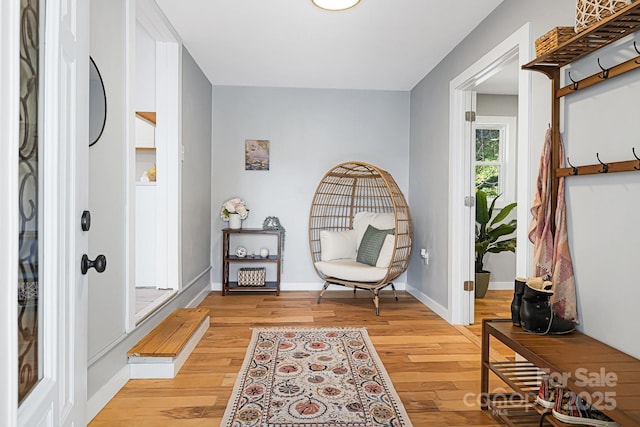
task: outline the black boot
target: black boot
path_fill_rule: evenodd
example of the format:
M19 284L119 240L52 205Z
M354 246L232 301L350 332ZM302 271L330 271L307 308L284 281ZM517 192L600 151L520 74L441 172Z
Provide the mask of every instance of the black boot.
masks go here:
M511 309L512 321L515 326L521 326L520 313L520 309L522 302L522 297L524 290L526 279L517 277L514 282L514 296L511 305Z
M551 287L551 282L544 282L540 284L527 281L522 298L522 303L520 313L521 327L527 332L539 334L562 334L571 332L576 328L573 322L558 317L552 309L550 299L553 294Z

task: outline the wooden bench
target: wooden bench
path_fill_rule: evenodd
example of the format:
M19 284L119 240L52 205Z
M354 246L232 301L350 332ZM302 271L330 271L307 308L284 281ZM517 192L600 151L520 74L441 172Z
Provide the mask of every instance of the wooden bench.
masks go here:
M188 357L209 327L209 310L205 308L182 308L176 310L133 347L128 353L128 358L130 369L130 378L140 379L145 378L174 378Z
M595 407L625 427L640 426L640 360L624 353L577 331L566 335L544 335L528 334L513 325L510 319L483 319L481 370L481 396L483 409L491 409L493 416L508 425L539 425L541 412L548 411L532 403L538 389L537 381L531 381L545 373L556 375L566 381L567 388L577 393ZM511 362L491 362L490 357L491 336L504 344L527 360ZM514 390L515 394L508 396L504 392L494 396L489 389L489 372L494 373ZM550 417L555 425L565 425Z

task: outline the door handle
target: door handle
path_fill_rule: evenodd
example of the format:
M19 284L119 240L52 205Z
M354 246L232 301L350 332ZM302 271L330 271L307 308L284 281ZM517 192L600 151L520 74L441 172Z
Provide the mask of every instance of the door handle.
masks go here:
M82 257L81 266L81 272L85 276L90 268L94 268L99 273L105 272L107 262L105 255L98 255L95 260L91 261L85 253Z
M84 231L89 231L89 230L91 226L91 216L90 211L86 210L82 212L81 221L81 229Z

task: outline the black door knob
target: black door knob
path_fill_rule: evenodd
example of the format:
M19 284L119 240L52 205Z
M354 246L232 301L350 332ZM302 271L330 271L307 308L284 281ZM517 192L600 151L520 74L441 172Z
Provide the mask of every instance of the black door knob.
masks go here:
M91 261L85 253L82 258L81 265L81 271L84 276L90 268L94 268L99 273L105 272L106 266L106 257L103 255L98 255L95 260Z
M90 211L86 210L82 212L81 221L81 229L84 231L89 231L89 230L91 226L91 216Z

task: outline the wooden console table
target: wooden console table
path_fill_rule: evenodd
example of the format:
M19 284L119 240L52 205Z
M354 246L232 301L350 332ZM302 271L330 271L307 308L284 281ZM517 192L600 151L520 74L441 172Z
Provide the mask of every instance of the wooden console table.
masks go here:
M579 332L575 332L565 335L539 335L524 333L522 329L513 326L510 319L484 319L482 325L481 392L483 409L493 411L494 416L509 425L529 425L536 420L540 421L540 415L544 410L533 403L538 390L537 379L543 372L565 375L568 389L591 398L591 405L625 427L640 426L640 360L626 354ZM492 336L522 356L527 361L498 362L490 360L490 340ZM505 398L504 394L497 397L489 393L489 373L497 375L516 392L511 397ZM566 425L549 416L545 419L555 425Z

